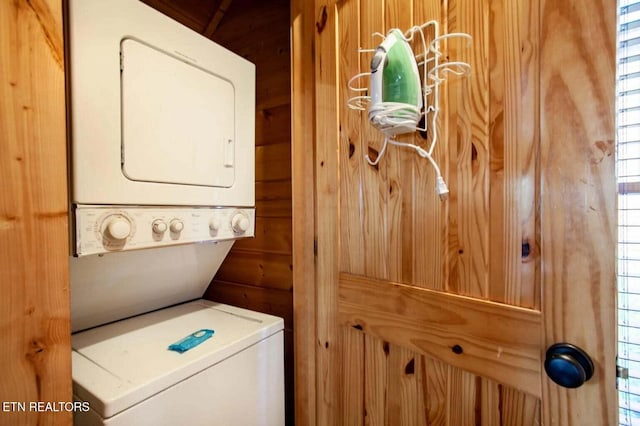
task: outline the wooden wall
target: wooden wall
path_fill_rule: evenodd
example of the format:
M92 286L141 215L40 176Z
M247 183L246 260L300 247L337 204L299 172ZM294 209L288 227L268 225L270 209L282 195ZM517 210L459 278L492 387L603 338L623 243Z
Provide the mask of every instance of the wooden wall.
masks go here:
M317 0L313 4L315 56L315 141L294 139L294 149L315 150L315 170L297 172L293 180L314 177L316 202L315 282L295 282L296 298L314 300L308 314L296 312L296 321L314 324L316 352L310 367L300 373L306 400L298 400L299 424L514 425L562 424L616 424L615 361L615 190L612 143L613 138L615 7L607 1L471 0L420 1L400 0ZM437 198L433 168L411 151L391 146L378 166L369 166L362 157L379 153L383 137L371 128L365 115L346 109L348 78L368 68L370 56L357 54L358 47L374 47L381 41L370 34L396 27L403 29L437 18L444 32L464 31L474 36L471 47L450 41L444 44L445 60L465 59L474 69L468 78L453 78L444 85L438 129L440 142L434 153L451 191L445 203ZM565 340L587 349L597 366L593 380L578 390L565 390L548 380L542 367L546 347ZM400 139L427 147L430 140L411 135ZM293 249L311 251L308 237ZM307 395L308 383L314 383L315 394ZM313 7L303 1L295 2L301 9Z
M0 425L71 425L71 412L29 410L29 402L72 402L71 381L68 258L68 214L66 155L63 32L61 1L0 1L0 295L0 328L2 377L0 381L0 404L15 402L23 403L26 411L20 412L16 406L0 405Z
M292 273L291 153L290 12L289 0L260 1L256 0L191 0L178 2L166 0L142 0L149 5L250 61L256 65L256 225L255 238L240 240L234 246L205 294L205 298L283 317L285 322L287 418L292 421L293 416L293 328Z

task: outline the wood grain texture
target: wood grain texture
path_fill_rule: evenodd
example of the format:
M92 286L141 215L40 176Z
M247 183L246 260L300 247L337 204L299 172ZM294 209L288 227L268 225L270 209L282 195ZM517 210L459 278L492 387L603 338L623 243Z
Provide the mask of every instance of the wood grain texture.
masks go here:
M342 405L342 413L340 413L341 424L348 425L363 425L365 416L364 403L364 379L365 365L364 353L365 337L362 331L349 327L342 327L342 347L341 378L340 391L341 393L340 398L344 401Z
M614 166L615 7L611 2L600 0L555 2L544 0L542 6L540 91L541 95L541 238L544 330L543 348L556 342L567 341L579 346L588 352L595 363L596 371L591 381L576 392L559 387L545 377L543 381L543 422L549 425L617 424L617 408L615 368L616 345L615 336L615 266L616 228ZM596 57L591 52L601 52Z
M316 323L317 342L316 361L316 396L317 424L328 425L338 424L343 402L339 397L339 359L341 352L341 332L338 327L337 314L337 286L340 257L339 250L340 225L339 214L339 176L340 166L339 151L335 145L339 137L338 97L336 67L337 62L336 6L333 0L317 0L315 4L315 35L316 121L323 124L316 126L315 190L317 203L317 217L321 220L322 226L317 228L317 257L323 261L316 263L316 304L323 308L317 310Z
M275 254L266 252L254 251L247 251L240 249L234 249L232 255L227 257L216 274L215 279L219 280L252 285L268 288L287 290L292 289L292 258L291 254Z
M314 243L316 230L315 215L316 210L315 197L315 61L314 46L315 34L313 30L315 21L315 6L306 0L291 0L291 48L292 56L291 67L292 115L296 118L292 123L292 156L293 238L293 278L295 285L293 289L295 356L295 423L301 425L316 425L316 364L315 353L317 349L316 326L316 285Z
M352 389L360 374L343 374L350 363L360 364L360 339L349 341L359 333L340 327L357 327L364 335L364 424L438 424L447 425L588 424L586 400L552 388L541 369L544 347L566 335L581 345L594 344L599 355L608 348L591 386L603 389L611 380L611 352L615 345L605 339L604 330L614 330L611 287L603 276L612 280L611 264L595 261L596 245L613 254L610 209L614 192L601 189L612 181L610 119L593 119L598 115L609 117L612 93L603 81L613 82L610 62L581 57L588 51L609 52L613 28L600 0L588 0L586 9L574 14L578 4L562 5L540 0L447 0L441 1L347 0L316 2L314 32L323 45L316 48L316 69L328 73L316 83L316 149L323 154L316 167L327 167L321 160L339 158L316 178L316 227L328 249L318 251L317 264L323 278L316 305L317 332L327 336L343 336L339 350L331 353L326 339L317 341L317 401L323 420L339 424L360 423L360 416L351 414L361 396L336 398L335 388L347 383ZM431 19L440 19L442 32L466 31L474 37L471 47L452 40L443 43L444 60L467 60L474 70L468 78L450 78L444 86L439 123L440 143L436 153L451 193L444 205L432 194L433 172L413 155L392 146L377 167L357 159L367 153L374 159L381 148L382 136L371 128L365 113L346 111L344 90L356 62L353 45L371 49L381 40L370 35L397 26L404 29ZM592 391L591 404L598 404L599 423L612 425L610 413L615 413L615 395L608 390ZM498 320L505 311L532 315L517 326ZM589 291L576 297L573 276L588 284ZM366 71L371 55L361 54L359 70ZM570 67L562 66L567 48L575 58ZM455 341L462 341L463 354L453 355ZM461 324L471 325L467 337L459 337ZM424 145L429 142L411 136L407 140ZM586 316L587 329L576 325ZM339 212L339 218L330 215L333 208ZM451 301L465 300L463 307Z
M362 214L364 230L365 262L365 272L367 276L379 278L388 278L389 274L388 217L386 206L389 195L386 167L384 165L372 166L363 162L363 179L362 188L363 210ZM380 39L372 36L373 33L384 27L384 0L362 0L360 10L360 39L363 48L374 48ZM382 148L382 139L379 133L370 126L366 113L360 113L360 156L369 155L373 161ZM361 60L365 65L371 61L371 54L362 56Z
M473 37L473 43L469 48L458 42L448 42L448 54L450 58L466 61L471 65L473 72L465 79L450 79L447 83L449 103L446 107L449 112L450 134L449 144L451 161L456 163L452 167L450 181L450 242L451 256L449 289L455 293L484 298L488 298L489 224L488 196L489 174L489 149L488 36L488 0L450 0L448 4L448 32L469 32Z
M540 313L536 311L390 282L345 274L341 274L339 285L339 312L341 324L361 326L365 333L370 333L381 339L445 361L452 365L512 386L536 396L541 394L539 378L541 366L539 340L542 331ZM463 354L455 354L451 348L458 344L463 350Z
M42 402L72 401L68 256L68 211L66 155L64 71L63 67L62 6L60 2L39 0L0 2L0 141L0 282L0 333L3 343L0 361L3 367L3 377L0 381L0 402ZM15 425L71 425L71 412L27 411L0 412L0 424Z
M347 102L354 94L348 87L348 82L351 77L359 72L361 65L358 49L360 45L359 30L359 0L341 3L337 8L338 24L339 79L340 133L339 145L341 186L340 195L340 226L343 231L341 239L341 255L340 270L348 270L363 274L365 266L364 227L362 219L363 208L362 201L362 169L364 162L359 141L360 134L359 130L360 114L354 112L346 107Z
M387 150L385 157L378 167L386 168L388 197L385 203L385 207L387 211L387 226L384 231L387 235L389 279L398 282L412 282L414 252L413 251L413 241L415 237L413 230L413 224L414 210L413 175L415 163L415 152L390 145ZM403 31L412 25L413 11L413 1L393 0L385 0L384 19L384 33L393 28L399 28ZM413 135L403 135L397 139L407 142L413 142ZM377 132L376 138L383 138L381 133Z
M419 286L425 286L434 290L444 290L448 272L446 259L448 247L448 223L446 219L448 215L449 203L441 201L436 192L436 178L433 168L423 159L415 165L414 200L414 226L415 236L413 249L416 253L413 264L413 277L412 284ZM434 158L441 168L441 172L448 181L447 140L448 142L448 115L440 113L436 128L438 136L434 152ZM414 1L414 23L422 23L435 19L446 25L446 2L430 2ZM430 146L435 136L429 123L426 141L416 135L416 143L425 147ZM440 95L443 112L446 111L447 99L447 90L441 90ZM428 40L433 40L434 31L430 28L426 35ZM434 95L427 97L427 102L434 102ZM422 49L417 43L413 43L414 49Z
M539 111L538 61L539 51L539 14L537 1L516 2L504 0L492 0L490 18L490 124L490 177L489 200L491 215L489 220L490 234L489 296L491 300L540 309L539 272L540 259L539 238L539 221L536 212L538 189Z
M338 101L340 106L339 127L339 147L341 187L340 194L340 229L347 231L342 234L340 254L340 270L353 270L363 274L365 269L364 226L362 219L362 169L364 161L361 151L359 127L360 117L344 106L353 94L348 88L346 83L351 76L358 73L361 65L359 52L359 0L337 4L336 11L339 60L339 70ZM342 352L340 357L341 373L339 377L342 405L341 422L346 425L362 425L364 421L364 412L365 341L363 332L349 327L342 327Z

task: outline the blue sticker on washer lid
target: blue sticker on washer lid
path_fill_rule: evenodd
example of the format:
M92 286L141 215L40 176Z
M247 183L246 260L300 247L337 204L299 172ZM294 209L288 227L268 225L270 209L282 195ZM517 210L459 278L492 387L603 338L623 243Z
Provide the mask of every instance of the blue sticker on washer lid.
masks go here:
M168 346L168 350L177 351L175 352L183 353L196 346L208 339L214 334L214 330L208 329L201 329L172 344Z

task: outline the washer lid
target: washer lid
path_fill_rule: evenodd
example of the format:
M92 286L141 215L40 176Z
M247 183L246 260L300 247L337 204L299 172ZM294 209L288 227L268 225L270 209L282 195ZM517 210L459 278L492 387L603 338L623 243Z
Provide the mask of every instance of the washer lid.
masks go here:
M110 417L171 386L219 362L283 329L283 319L205 300L198 300L78 333L72 336L72 353L74 393L80 398L89 402L92 408L106 418ZM181 354L167 349L169 345L200 329L214 329L214 335L199 345Z

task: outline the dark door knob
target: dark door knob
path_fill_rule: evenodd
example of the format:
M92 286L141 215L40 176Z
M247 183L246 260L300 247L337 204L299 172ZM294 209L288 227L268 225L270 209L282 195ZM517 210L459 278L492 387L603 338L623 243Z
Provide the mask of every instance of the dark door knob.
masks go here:
M580 386L590 379L593 375L594 369L594 365L587 353L577 346L567 343L558 343L549 347L547 351L544 365L547 375L556 383L561 386L568 388L576 388Z

